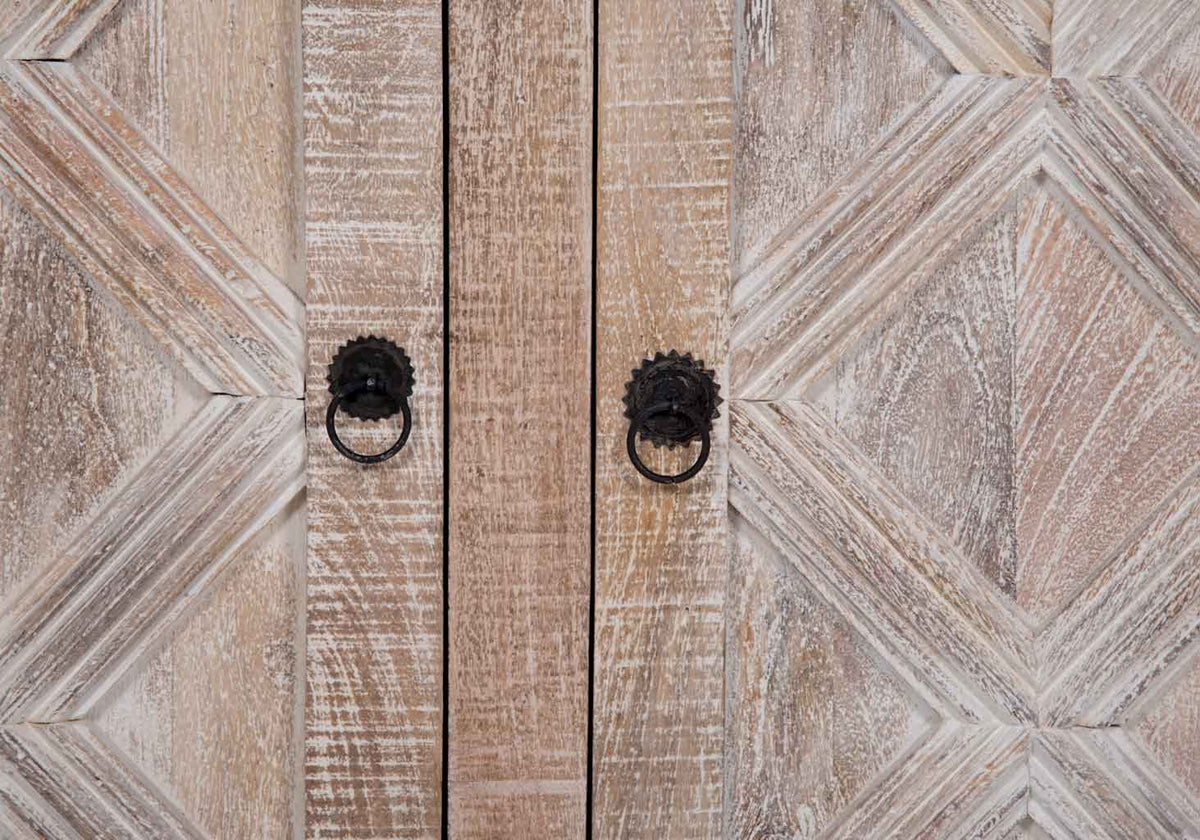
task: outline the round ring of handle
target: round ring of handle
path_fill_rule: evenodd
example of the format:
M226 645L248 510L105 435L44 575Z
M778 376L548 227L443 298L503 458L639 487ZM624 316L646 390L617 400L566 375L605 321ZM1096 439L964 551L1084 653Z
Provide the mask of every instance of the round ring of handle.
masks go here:
M365 391L376 390L381 386L374 380L363 380L351 384L337 393L329 404L326 416L326 428L330 439L337 451L347 458L362 464L373 464L388 460L399 452L406 444L412 428L412 419L411 410L407 400L401 400L401 409L403 417L403 430L394 444L386 450L377 454L368 455L356 452L345 445L339 438L336 428L336 414L343 401Z
M636 416L630 425L627 437L627 453L636 470L647 479L661 484L678 484L686 481L695 476L704 466L710 454L711 440L708 424L694 412L688 411L676 403L662 402L649 407ZM700 455L692 466L680 473L673 475L664 475L653 471L642 461L637 451L637 436L644 424L652 418L664 414L677 414L686 417L699 432L701 441Z

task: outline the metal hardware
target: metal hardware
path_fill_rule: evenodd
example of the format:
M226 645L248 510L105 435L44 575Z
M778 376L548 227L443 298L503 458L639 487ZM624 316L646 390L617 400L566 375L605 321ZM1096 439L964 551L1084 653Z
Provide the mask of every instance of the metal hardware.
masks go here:
M403 349L387 339L373 336L355 338L340 348L328 368L329 391L333 397L326 412L326 429L332 443L340 454L359 463L372 464L387 460L399 452L406 444L412 427L412 418L409 400L413 392L415 377L412 362ZM339 408L352 417L373 422L403 413L403 429L395 443L385 451L370 456L353 451L340 440L336 430L336 416Z
M626 406L624 416L631 420L626 442L628 455L635 469L649 480L666 484L679 484L695 476L705 465L710 453L712 422L719 414L717 407L722 401L712 370L705 369L703 360L694 360L690 353L680 354L672 349L668 354L657 353L653 359L645 359L639 369L634 369L623 400ZM659 474L647 467L637 452L638 437L660 447L673 449L677 446L687 447L698 439L701 444L699 456L691 467L675 475Z

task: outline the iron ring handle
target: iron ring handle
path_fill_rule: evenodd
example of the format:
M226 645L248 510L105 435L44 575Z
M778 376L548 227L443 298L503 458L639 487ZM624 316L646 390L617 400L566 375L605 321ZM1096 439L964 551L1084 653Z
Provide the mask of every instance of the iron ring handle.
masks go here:
M683 483L698 474L705 464L710 454L711 440L708 425L695 413L685 409L676 403L662 402L649 407L637 415L631 423L626 442L628 455L635 469L644 477L654 482L673 485ZM664 475L655 472L644 464L637 452L636 438L643 425L653 417L664 414L680 414L689 419L699 431L701 439L701 448L699 456L694 464L686 470L675 475Z
M369 379L352 383L337 393L329 404L326 415L326 428L330 439L336 450L348 459L365 464L373 464L385 461L397 454L406 444L410 434L412 425L412 415L407 399L401 401L401 409L403 416L403 428L399 438L391 447L381 453L370 455L365 455L352 450L341 441L336 430L336 414L343 401L364 391L375 390L381 386L374 380Z

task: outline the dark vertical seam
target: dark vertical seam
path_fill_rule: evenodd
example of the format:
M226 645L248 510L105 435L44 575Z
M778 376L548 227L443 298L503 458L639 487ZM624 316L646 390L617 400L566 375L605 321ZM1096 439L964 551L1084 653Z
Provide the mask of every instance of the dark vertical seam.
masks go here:
M598 185L599 161L599 110L600 0L592 0L593 7L592 82L592 169L591 200L592 220L591 265L590 431L590 579L589 598L587 727L585 818L585 840L593 840L594 777L595 645L597 541L597 481L598 353L599 309L598 286L598 244L599 222Z
M450 115L449 0L441 0L442 136L442 194L443 344L442 367L443 371L442 460L443 479L442 518L442 594L443 598L442 643L442 715L441 840L449 840L450 674L450 445L450 409L451 401L450 378L451 338L450 328L451 306L450 283Z

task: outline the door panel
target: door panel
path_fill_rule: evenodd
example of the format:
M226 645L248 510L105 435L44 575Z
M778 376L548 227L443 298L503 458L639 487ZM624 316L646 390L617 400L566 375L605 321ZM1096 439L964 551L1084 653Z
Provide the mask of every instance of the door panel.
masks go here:
M582 837L586 820L590 465L591 190L593 6L583 0L542 3L508 0L449 4L450 119L450 411L449 540L450 680L448 813L450 836L463 840L503 836Z
M129 121L170 161L173 170L196 189L217 216L230 222L251 251L300 296L304 294L302 204L299 105L300 4L268 0L225 0L219 3L179 2L175 0L120 0L75 54L72 61L112 98Z
M597 420L595 514L593 832L603 838L689 838L719 836L722 808L723 648L726 557L726 405L715 422L711 458L698 477L676 487L649 483L634 471L624 448L628 423L622 398L633 371L658 352L691 353L715 371L725 398L730 224L732 22L724 5L684 0L600 4L597 221ZM639 450L652 469L678 474L696 458L696 446L670 451L642 443Z
M817 4L838 24L819 28L779 7L755 5L740 16L734 215L738 249L732 295L731 527L734 545L729 609L726 831L729 837L1182 837L1198 832L1195 628L1200 614L1194 511L1200 438L1200 355L1196 236L1200 151L1193 123L1195 10L1119 2L1057 3L1033 3L856 3Z
M1181 838L1200 832L1200 10L1181 0L821 0L797 3L450 4L427 0L15 0L0 10L0 604L0 836L77 837L452 836L635 837L819 838ZM646 483L627 461L622 393L641 360L672 348L704 359L723 387L710 464L678 487ZM340 344L371 332L400 342L416 362L415 431L403 455L381 468L338 457L325 438L326 367ZM397 429L389 423L346 428L352 445L381 450ZM673 473L695 452L642 448L650 464Z
M229 205L213 172L221 159L206 131L236 130L186 100L203 82L189 73L183 53L163 52L156 88L117 89L99 67L111 58L110 28L142 13L128 4L58 2L18 5L22 14L4 15L6 58L0 61L0 293L8 381L0 400L4 455L0 613L0 835L67 837L210 837L292 834L299 797L303 576L302 302L287 284L298 279L296 133L258 125L287 155L276 174L285 195L269 209ZM294 123L298 59L294 21L273 32L278 87L257 101L271 101L282 124ZM199 122L168 137L142 121L147 109L190 113ZM235 74L220 86L226 99L250 101L261 80ZM191 19L221 27L221 8L192 3ZM210 155L204 167L176 164L190 141ZM269 266L256 251L286 242L291 255Z
M308 445L307 670L304 776L306 837L437 837L442 823L443 678L443 292L441 7L435 0L314 0L304 3L304 147L306 208L308 373L306 387ZM414 364L413 430L404 450L386 463L363 466L338 455L327 438L328 365L342 343L369 334L389 337L404 348ZM385 451L398 433L396 421L356 422L341 415L338 431L357 452Z

